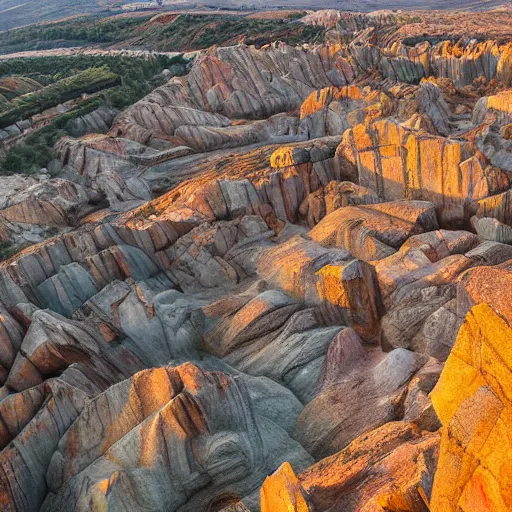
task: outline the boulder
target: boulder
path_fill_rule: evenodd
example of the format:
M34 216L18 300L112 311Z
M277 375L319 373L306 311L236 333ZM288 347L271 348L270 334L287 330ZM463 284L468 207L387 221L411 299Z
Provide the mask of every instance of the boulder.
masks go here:
M473 217L471 220L473 227L481 239L486 240L509 244L512 244L512 227L504 224L497 219L484 217L484 218Z
M335 246L349 251L355 257L365 261L381 260L394 253L410 236L437 228L437 221L433 204L419 201L414 202L398 201L396 202L365 206L350 206L338 209L329 215L311 230L310 237L324 246Z

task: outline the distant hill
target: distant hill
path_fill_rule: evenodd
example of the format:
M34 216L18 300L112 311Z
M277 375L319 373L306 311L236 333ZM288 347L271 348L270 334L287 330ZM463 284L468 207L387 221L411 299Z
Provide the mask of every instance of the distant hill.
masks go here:
M41 21L49 21L66 17L82 13L90 13L102 10L94 0L0 0L0 30L5 30Z
M89 14L98 13L106 9L100 4L109 5L116 3L112 0L103 0L99 2L96 0L0 0L0 31L2 31L43 21L51 21L81 14ZM119 4L127 4L132 3L137 0L123 0L116 2Z
M95 0L0 0L0 31L43 21L50 21L80 14L90 14L104 10ZM442 0L320 0L314 4L316 9L335 8L343 10L364 11L371 11L383 9L407 9L411 10L426 9L458 9L475 10L490 9L509 3L502 0L453 0L449 2ZM201 6L217 8L245 9L250 8L270 9L283 8L311 8L311 0L207 0L203 2L189 2L189 6ZM169 7L183 6L188 5L182 0L166 0L165 5ZM125 0L124 3L130 3L135 0Z
M309 0L206 0L203 5L222 8L242 8L254 7L264 9L287 8L306 8L311 9L313 4L315 9L334 8L340 10L347 10L365 12L387 9L420 10L483 10L495 8L504 5L511 4L510 0L428 0L320 0L314 3ZM166 5L181 4L182 0L166 1Z

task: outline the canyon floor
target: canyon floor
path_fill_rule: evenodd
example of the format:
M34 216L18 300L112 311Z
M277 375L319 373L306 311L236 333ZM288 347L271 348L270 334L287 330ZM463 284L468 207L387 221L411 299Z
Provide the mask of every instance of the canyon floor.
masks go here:
M293 23L322 30L322 42L218 45L194 53L183 76L168 72L166 82L132 105L117 112L104 106L73 120L73 132L56 141L53 159L38 173L0 175L0 325L0 509L6 512L500 512L512 511L512 37L509 11L483 13L343 13L332 10L308 13ZM39 90L33 78L10 77L3 87L25 88L27 97ZM7 142L35 125L34 117L0 130ZM149 34L148 24L129 39L134 53L139 42ZM173 24L176 18L159 15L150 23ZM25 108L23 93L15 105Z

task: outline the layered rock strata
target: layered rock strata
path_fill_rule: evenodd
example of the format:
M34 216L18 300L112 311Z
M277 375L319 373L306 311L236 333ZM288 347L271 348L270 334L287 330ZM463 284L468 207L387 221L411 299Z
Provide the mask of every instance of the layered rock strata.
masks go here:
M110 133L60 140L52 179L6 178L0 206L0 240L27 242L34 227L51 226L53 238L27 248L0 265L0 504L8 512L115 510L196 511L349 511L509 510L508 475L509 386L510 290L512 268L508 95L498 90L508 85L506 46L496 43L376 45L400 20L390 13L370 20L354 17L336 19L345 43L308 49L282 46L216 48L200 55L187 78L175 79L117 116ZM472 83L478 76L496 80L491 84Z

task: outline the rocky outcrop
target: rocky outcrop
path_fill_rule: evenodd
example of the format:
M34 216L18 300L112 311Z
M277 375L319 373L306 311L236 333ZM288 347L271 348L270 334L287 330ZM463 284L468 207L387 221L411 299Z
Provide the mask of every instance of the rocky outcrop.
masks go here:
M121 136L152 146L165 142L173 144L173 137L183 144L196 148L212 147L212 142L217 148L238 145L243 132L246 144L251 131L253 140L260 126L270 132L264 137L267 141L274 136L293 135L293 120L281 118L274 120L271 116L298 108L305 97L319 87L345 84L353 77L344 77L346 66L339 47L321 48L311 50L278 45L259 50L243 46L213 49L196 60L189 75L182 79L174 79L120 115L116 120L110 134ZM232 119L260 119L271 118L265 123L233 126Z
M284 465L275 473L267 478L262 488L261 512L283 512L293 510L294 512L331 511L385 510L390 507L406 511L426 511L437 461L439 438L437 434L422 436L415 426L411 424L394 422L387 424L371 433L355 439L347 448L335 455L324 459L296 476L289 465Z
M207 371L222 371L228 380L246 382L259 433L243 433L243 443L263 443L262 453L251 452L251 464L241 464L228 483L207 470L190 492L180 496L183 509L196 510L230 492L257 510L258 490L265 476L290 459L298 472L313 462L311 454L331 453L351 442L354 437L401 416L431 426L428 401L424 396L426 368L418 372L427 359L402 349L385 356L378 347L366 348L358 337L376 343L381 313L375 276L370 265L353 257L347 249L324 247L288 224L277 234L258 216L244 216L230 221L178 219L169 211L142 226L134 222L106 224L60 237L18 258L3 270L2 301L7 305L4 343L10 354L3 362L6 401L45 385L61 373L73 382L75 371L85 383L85 395L91 399L84 409L82 397L68 420L77 428L84 421L83 432L74 434L67 422L54 436L54 444L49 444L48 453L34 477L40 487L34 502L21 510L36 510L45 498L43 509L98 506L121 499L158 509L170 506L169 494L140 492L128 498L121 482L134 480L134 472L147 453L161 453L162 447L137 444L157 424L164 428L163 409L140 418L128 434L104 434L113 444L91 462L77 462L91 450L75 449L79 439L96 439L87 425L104 425L117 431L110 419L101 417L106 406L95 407L96 401L108 400L109 408L143 411L134 405L127 409L117 394L119 383L141 369L173 364L167 371L184 361L200 361ZM366 396L375 414L370 417L355 409L347 412L354 421L345 429L343 415L335 422L325 416L324 402L333 392L345 394L353 388L355 406L360 396ZM227 420L224 402L205 389L212 415L222 415L231 450L220 449L225 464L231 465L238 449L231 430L238 420ZM170 471L160 457L136 482L145 488L155 485L153 469L170 481L189 481L186 466ZM430 205L400 204L403 218L431 222ZM346 433L329 441L330 434L319 434L325 422ZM24 422L31 426L42 407L36 400ZM28 482L22 481L9 503L28 492ZM196 369L189 381L195 390L203 370ZM77 472L66 473L67 464L79 464ZM152 393L140 391L133 396L153 397ZM391 205L382 205L381 212L392 212ZM34 434L33 443L43 442L39 434ZM13 459L16 468L21 468L21 459ZM58 313L36 309L47 306ZM115 450L116 468L110 465ZM165 403L172 406L176 399L168 398ZM98 419L88 417L95 409ZM275 261L287 262L279 269Z
M226 301L212 304L206 309L206 316L215 321L206 338L209 349L232 366L251 375L263 375L288 387L301 401L306 402L312 397L315 391L311 384L317 380L328 348L339 331L340 327L325 327L313 308L304 309L284 293L274 290L267 290L254 297L234 313L229 314L230 310L224 310L222 319L216 320L214 315L223 307L227 306ZM280 364L273 364L273 357L278 357ZM240 301L233 303L240 307Z
M460 225L469 219L471 212L479 208L479 202L496 201L491 197L508 189L509 183L508 176L503 171L488 166L486 160L474 151L469 143L437 137L411 131L390 120L375 121L368 127L359 125L344 134L343 141L338 150L339 155L357 167L360 184L375 191L384 200L403 199L419 199L434 202L440 213L441 223L448 226ZM486 210L487 216L498 216Z
M0 239L5 243L16 244L22 244L38 242L47 237L47 233L51 233L75 223L77 219L91 211L88 201L87 193L82 186L69 180L57 179L51 179L46 175L36 179L17 175L1 177L2 194L0 200Z
M464 284L474 272L475 276L501 265L508 261L512 255L511 246L492 242L485 242L480 244L476 236L467 232L450 232L442 230L411 237L396 254L378 262L375 269L386 313L381 321L381 343L383 347L394 348L402 347L432 356L442 361L448 357L464 315L474 303L465 299Z
M380 302L372 269L365 262L355 259L346 251L338 249L327 249L318 244L297 235L286 242L264 252L257 265L257 274L274 286L279 287L296 299L318 308L325 322L332 324L342 323L351 326L368 341L374 341L377 333L380 314ZM283 261L282 265L276 268L275 261Z
M334 246L348 250L355 256L365 261L379 260L391 255L411 236L426 231L430 231L437 228L437 220L433 203L417 201L405 202L398 201L373 205L350 206L336 210L321 221L316 227L311 230L311 238L325 246Z
M274 474L266 478L261 490L261 500L260 502L262 511L280 511L291 510L295 512L309 512L310 510L304 496L299 482L290 464L287 462L280 467Z
M507 454L511 451L510 438L507 433L510 428L510 386L512 371L510 365L510 346L511 330L506 320L494 312L486 303L471 308L466 318L438 383L431 396L436 411L443 425L438 470L435 477L430 507L432 511L471 510L508 510L512 502L508 468L509 462Z
M356 63L359 72L370 73L376 69L386 78L390 78L404 83L416 83L425 77L448 78L459 88L470 85L476 80L484 78L487 82L495 78L503 81L506 85L510 85L510 43L501 44L495 40L477 41L460 40L456 42L445 40L432 45L428 41L422 40L413 46L408 46L401 40L393 39L383 46L376 45L372 38L374 32L370 29L359 33L351 42L349 48L349 53Z
M508 244L512 244L512 227L505 224L494 218L482 217L483 218L474 217L471 219L473 227L480 238L484 240L493 241Z
M91 380L104 387L123 379L142 367L142 364L122 347L108 347L102 336L90 330L85 326L64 319L55 314L40 310L34 312L31 319L31 323L11 367L5 383L8 388L17 391L28 389L41 383L50 375L58 375L74 363L79 363L87 368Z
M142 220L147 217L149 211L154 215L167 216L174 212L213 219L233 218L245 214L259 214L273 227L279 230L286 221L296 222L309 214L303 203L310 193L318 191L320 187L326 186L332 181L341 181L345 176L338 161L335 157L336 148L339 143L339 137L326 137L311 141L288 144L281 146L274 145L216 156L209 160L191 160L187 157L175 161L177 172L184 173L188 178L187 168L191 168L193 177L171 191L138 210L135 214Z
M265 416L264 409L258 408L250 394L251 382L234 378L219 372L209 372L191 364L175 368L166 367L143 372L113 387L90 402L60 442L51 462L48 474L50 492L41 510L67 509L87 510L91 507L113 507L126 510L127 497L139 507L155 510L206 510L215 497L228 492L246 496L256 490L259 482L267 472L272 471L288 458L297 469L303 468L312 461L301 446L290 439L285 431ZM99 427L103 435L96 435Z
M422 80L420 86L396 85L390 86L382 90L352 85L340 88L329 87L312 93L301 106L301 130L311 138L329 135L343 134L346 130L361 124L367 125L378 119L389 117L397 117L409 127L428 131L434 135L446 136L457 129L460 123L466 117L452 112L435 80Z
M510 281L511 260L508 257L505 262L495 266L482 266L475 268L469 270L462 275L457 287L457 310L459 315L463 317L475 306L485 302L495 311L504 318L509 321L512 316L512 312L508 303L508 288Z
M46 472L59 441L84 407L86 399L93 396L100 391L99 387L87 378L78 366L65 371L58 379L50 379L43 384L3 399L0 406L2 419L2 440L3 448L0 454L0 464L2 468L0 479L1 499L2 506L7 512L34 511L39 509L48 491L46 480Z
M387 423L401 418L401 403L407 390L406 385L412 377L426 363L426 358L403 349L397 349L385 355L377 351L370 351L344 375L340 375L338 381L320 393L315 399L308 403L299 417L293 435L315 457L320 458L333 454L344 448L354 439L360 435L375 429Z
M379 197L372 191L348 181L332 181L324 187L321 187L307 196L302 203L299 210L300 214L307 218L308 225L312 228L322 220L325 216L330 214L341 207L355 205L380 203Z
M493 114L497 116L497 121L502 125L507 125L512 121L511 114L512 114L510 105L511 91L507 90L508 91L503 91L495 95L480 98L475 106L473 113L473 123L477 125L483 123L489 114Z
M57 145L57 150L60 155L61 165L71 168L76 180L84 181L98 203L104 197L108 202L109 206L114 210L124 210L136 207L151 198L151 193L146 183L137 176L135 162L131 161L132 157L138 158L147 154L154 156L155 151L128 140L114 139L105 136L94 134L81 139L62 138Z
M385 94L366 88L362 88L351 85L340 88L331 87L312 92L302 105L300 113L301 119L301 130L307 133L309 138L317 138L322 136L343 134L345 130L358 124L367 122L371 119L388 116L392 113L393 105L391 98Z
M118 111L104 107L100 107L90 113L72 120L67 124L66 129L72 137L80 137L92 133L107 133L109 130L114 119L118 113Z
M113 209L126 210L149 198L148 188L154 189L152 172L140 172L139 166L148 167L162 180L162 170L181 169L181 158L196 152L211 152L256 144L282 143L346 133L338 152L337 168L342 167L344 177L376 193L381 200L416 199L433 201L441 212L443 226L463 226L473 214L508 220L509 212L495 212L498 194L508 191L508 178L492 167L507 168L507 148L502 144L491 152L484 141L477 152L472 143L457 137L471 128L470 111L479 96L471 91L460 92L455 88L471 88L478 77L508 83L508 47L494 42L468 44L445 42L432 45L425 41L412 48L390 36L387 44L375 45L383 32L404 23L405 18L390 15L341 17L337 27L350 35L350 43L298 48L275 44L259 49L241 45L205 51L197 57L189 74L172 80L117 116L108 137L91 137L62 141L57 148L63 165L70 161L75 173L85 177L97 199L106 198ZM479 125L489 112L506 112L506 92L479 101L472 120ZM316 168L332 167L332 163L321 165L313 159ZM463 105L458 100L462 94L466 99ZM357 77L362 85L352 85Z

